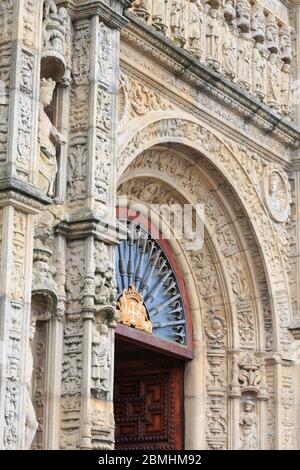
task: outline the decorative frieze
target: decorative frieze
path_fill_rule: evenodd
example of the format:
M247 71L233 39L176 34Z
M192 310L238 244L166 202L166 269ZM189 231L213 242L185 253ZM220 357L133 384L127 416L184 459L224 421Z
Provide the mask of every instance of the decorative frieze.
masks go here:
M19 431L18 420L19 414L20 392L21 364L21 330L22 306L19 304L11 303L10 308L10 320L8 338L8 347L6 363L6 386L5 397L4 420L3 443L5 449L10 450L16 450L18 447L19 437Z
M232 80L237 82L245 91L257 97L260 101L264 101L275 111L291 118L290 102L288 107L280 106L281 97L290 97L292 88L289 68L285 67L284 71L285 75L281 75L281 61L290 64L292 53L291 28L286 17L284 21L275 16L278 11L272 12L273 4L270 11L269 6L260 1L254 3L247 0L227 1L221 6L221 2L213 1L204 3L200 0L190 0L186 2L179 0L173 0L168 8L163 4L158 13L155 0L144 2L138 1L133 3L132 10L140 19L171 38L178 47L187 49L198 60L206 64L214 70L224 74ZM262 83L266 83L267 92L257 88L258 74L257 66L262 72L262 64L267 58L267 50L271 58L264 74ZM265 52L260 60L260 50ZM280 88L288 86L288 92ZM283 85L287 80L288 85Z
M81 389L82 359L82 344L83 326L81 320L75 321L68 321L64 330L64 349L62 369L62 395L61 404L62 408L61 421L61 440L60 445L62 449L74 449L79 448L80 442L80 417Z
M223 352L213 352L209 351L207 354L207 385L206 394L207 400L206 423L206 437L208 448L212 450L222 450L227 448L228 432L227 394L226 393L227 385L226 354Z
M12 268L10 284L10 292L11 298L15 301L24 301L25 268L24 263L26 247L26 241L27 219L25 214L20 212L16 211L14 215L13 245L12 264Z
M284 450L289 450L295 448L295 441L296 437L295 432L295 386L292 367L290 365L286 366L283 363L282 367L281 386L280 392L281 412L281 427L279 439L280 441L280 448Z

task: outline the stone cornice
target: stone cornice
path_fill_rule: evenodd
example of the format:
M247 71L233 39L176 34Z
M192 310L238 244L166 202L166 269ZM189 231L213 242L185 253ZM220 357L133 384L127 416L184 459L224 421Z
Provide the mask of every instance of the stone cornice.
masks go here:
M83 2L77 5L76 10L76 19L84 19L89 18L93 16L98 15L103 22L112 28L117 29L122 29L128 24L128 20L123 16L124 10L132 3L128 0L115 1L109 5L105 2L98 0L92 0Z
M74 0L57 0L56 3L58 7L65 7L72 18L75 14L76 10L76 1Z
M300 130L290 122L284 119L279 115L271 110L270 108L242 90L238 86L193 58L189 52L178 47L172 41L156 31L152 26L146 24L130 12L126 12L126 16L130 22L127 26L121 33L122 39L136 48L142 51L165 68L200 91L210 96L243 117L248 122L262 130L265 134L269 134L282 143L289 147L296 148L300 147Z
M80 215L79 214L70 216L65 220L59 223L55 228L55 233L64 235L69 240L73 240L84 239L91 236L100 241L103 241L108 244L113 245L118 244L121 239L126 237L127 233L120 223L115 219L111 219L103 218L92 212L87 212L87 213Z
M45 195L45 194L35 187L29 184L12 177L0 179L0 205L4 205L8 200L15 201L16 205L21 204L27 207L29 213L31 210L34 212L43 208L43 206L51 204L52 200Z

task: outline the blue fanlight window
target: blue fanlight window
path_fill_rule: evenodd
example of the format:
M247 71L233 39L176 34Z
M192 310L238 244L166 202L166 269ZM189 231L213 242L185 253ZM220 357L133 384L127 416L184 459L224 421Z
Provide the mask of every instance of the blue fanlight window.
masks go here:
M134 286L137 291L142 295L144 304L153 327L152 334L162 339L183 345L187 345L186 314L182 294L173 268L167 256L158 240L153 238L145 228L133 221L123 220L123 223L127 224L127 239L123 240L118 247L116 261L117 285L118 298L131 286Z

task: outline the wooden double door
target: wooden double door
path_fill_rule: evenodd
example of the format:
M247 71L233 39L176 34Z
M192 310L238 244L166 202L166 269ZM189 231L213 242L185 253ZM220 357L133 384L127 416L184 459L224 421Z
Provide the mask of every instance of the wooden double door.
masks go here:
M116 354L114 392L114 408L116 428L116 449L123 450L127 449L154 450L184 450L184 427L183 384L184 362L157 355L150 352L145 353L141 350L135 350L134 354L126 358L126 354ZM139 359L134 361L132 356Z

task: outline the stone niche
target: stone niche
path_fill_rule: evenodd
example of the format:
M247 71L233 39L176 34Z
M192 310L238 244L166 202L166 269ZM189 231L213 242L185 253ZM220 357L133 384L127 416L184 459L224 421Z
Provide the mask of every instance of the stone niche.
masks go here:
M70 83L70 44L69 46L71 24L67 11L64 7L58 8L53 0L44 0L43 5L42 34L41 63L40 102L39 112L38 161L38 186L48 198L54 198L57 194L57 190L56 177L60 166L62 145L66 144L65 139L59 131L59 127L61 126L60 111L63 107L64 95L61 90Z
M30 326L30 334L27 357L28 361L27 373L28 389L26 424L26 448L39 450L46 448L45 436L47 424L46 416L49 410L49 370L47 374L47 365L51 359L49 355L53 349L53 343L51 346L49 323L54 316L57 304L57 287L53 278L49 264L52 254L49 250L43 249L34 249L33 264L33 273Z

